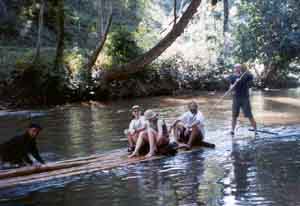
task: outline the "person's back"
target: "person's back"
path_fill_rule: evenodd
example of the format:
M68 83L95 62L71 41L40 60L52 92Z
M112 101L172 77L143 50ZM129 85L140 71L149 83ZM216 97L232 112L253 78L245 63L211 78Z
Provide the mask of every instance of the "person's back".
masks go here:
M27 156L27 149L31 143L26 134L22 134L24 135L16 136L14 137L1 145L1 160L4 162L8 162L14 164L23 164L24 162L24 156Z
M23 135L16 136L0 145L0 157L2 162L20 166L26 164L33 164L33 162L28 155L32 155L38 162L44 164L44 162L39 153L37 147L36 142L36 138L41 129L41 127L40 126L35 124L31 124Z

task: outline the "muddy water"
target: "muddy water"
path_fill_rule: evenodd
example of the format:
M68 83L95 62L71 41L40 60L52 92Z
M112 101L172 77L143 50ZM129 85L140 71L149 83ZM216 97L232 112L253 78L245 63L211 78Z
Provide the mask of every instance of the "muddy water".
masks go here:
M207 140L217 145L216 150L206 149L153 161L101 171L93 174L72 178L68 178L0 191L0 205L7 205L94 205L201 205L300 205L300 180L299 176L300 168L300 116L298 112L300 107L300 90L253 92L252 97L253 111L261 130L270 131L281 135L273 135L261 133L255 139L252 132L248 131L249 126L248 121L242 118L238 125L236 137L232 139L228 133L230 129L231 101L229 97L214 108L211 107L217 102L221 94L201 93L179 97L162 97L132 100L103 104L98 103L74 105L69 105L52 109L15 112L0 111L0 118L0 143L17 133L21 133L31 118L43 125L44 129L38 141L42 155L47 161L55 161L97 153L104 153L116 149L126 147L122 130L128 126L130 115L128 110L131 105L139 104L144 108L154 108L169 123L184 111L186 103L193 99L197 101L206 117Z

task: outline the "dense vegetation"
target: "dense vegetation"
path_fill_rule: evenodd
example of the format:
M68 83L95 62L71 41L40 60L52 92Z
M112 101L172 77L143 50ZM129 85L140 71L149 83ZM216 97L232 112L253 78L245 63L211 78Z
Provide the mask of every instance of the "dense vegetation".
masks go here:
M295 0L273 0L266 2L262 0L244 0L240 2L229 0L126 0L30 0L26 1L8 0L0 0L0 40L1 68L0 89L2 96L18 105L35 104L55 104L69 101L166 94L182 89L225 89L222 79L225 69L236 62L245 62L254 69L262 86L274 85L273 79L287 80L292 75L298 75L299 65L300 34L299 29L299 2ZM239 11L237 16L228 12L235 8ZM257 65L263 69L258 72Z
M300 2L296 0L272 0L268 1L258 0L243 0L239 12L239 18L243 20L238 25L236 32L236 50L234 54L241 62L256 62L264 66L264 70L257 74L264 86L269 86L280 80L288 78L291 74L298 75L300 71L299 64L300 42Z

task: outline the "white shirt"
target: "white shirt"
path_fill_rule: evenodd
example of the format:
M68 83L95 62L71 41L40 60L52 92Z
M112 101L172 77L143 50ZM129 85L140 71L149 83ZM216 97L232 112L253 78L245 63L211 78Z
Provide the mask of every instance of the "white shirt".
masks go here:
M144 116L141 116L137 119L132 119L129 125L129 132L132 134L137 130L144 128L145 128L146 120L145 122Z
M189 111L181 115L178 119L179 120L185 125L187 126L191 126L196 123L201 132L202 132L203 136L205 135L204 124L205 119L202 113L199 111L195 114L194 114Z

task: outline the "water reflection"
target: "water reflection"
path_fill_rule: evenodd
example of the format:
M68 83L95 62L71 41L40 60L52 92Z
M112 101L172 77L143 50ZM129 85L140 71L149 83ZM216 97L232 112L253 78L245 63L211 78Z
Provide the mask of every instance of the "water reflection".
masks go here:
M239 127L236 138L232 140L229 135L231 115L231 101L228 97L208 116L209 110L218 100L218 96L211 96L207 94L200 93L194 96L176 97L161 97L113 102L103 107L75 105L36 112L44 114L33 118L43 125L45 129L38 140L44 158L49 161L54 161L98 153L102 153L119 148L125 148L127 143L121 140L123 136L123 129L127 128L130 118L129 106L136 104L141 105L143 109L154 108L169 124L179 115L186 110L185 104L193 98L200 103L200 108L206 116L207 140L218 145L215 150L202 150L170 157L164 159L136 164L72 178L66 178L0 192L0 205L80 205L84 204L93 205L206 205L214 206L221 205L296 205L300 203L297 193L299 190L300 180L297 175L300 169L299 161L300 153L298 140L299 136L280 138L266 134L262 134L254 140L252 133L248 131L247 122ZM297 115L299 90L291 91L257 92L252 96L254 113L259 123L260 128L283 134L297 132L299 128L300 116ZM27 123L26 112L18 116L12 115L0 116L1 122L1 142L17 133L22 132Z
M52 205L56 204L60 205L64 204L73 205L82 205L83 202L89 205L143 205L147 206L158 205L204 205L201 195L203 188L209 188L208 182L204 181L204 160L202 151L198 151L187 154L180 155L156 161L147 162L136 165L131 165L125 168L118 168L83 177L79 180L66 185L64 188L56 188L41 190L37 195L33 192L28 200L28 195L15 200L13 204L6 205L14 205L25 203L32 205ZM213 193L214 198L221 197L221 193Z

